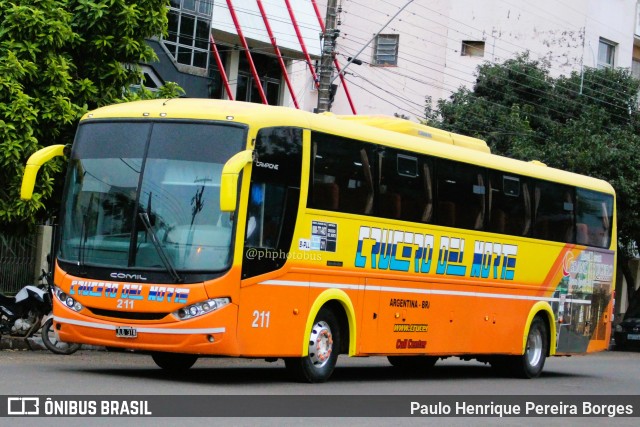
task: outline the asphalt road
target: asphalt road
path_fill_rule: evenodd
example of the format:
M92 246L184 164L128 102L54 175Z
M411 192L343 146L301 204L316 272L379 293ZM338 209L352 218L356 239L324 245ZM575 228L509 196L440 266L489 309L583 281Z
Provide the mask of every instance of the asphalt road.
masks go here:
M271 363L260 360L247 360L226 358L200 359L186 375L168 376L156 366L149 356L127 353L113 353L102 351L82 351L70 356L59 356L43 351L0 351L0 390L2 395L289 395L506 395L640 395L640 352L608 352L590 355L548 359L542 377L532 380L498 378L488 366L475 362L465 362L455 358L439 361L427 378L399 372L382 357L360 358L341 357L331 380L324 384L299 384L288 381L282 361ZM511 418L507 419L479 418L381 418L377 419L363 418L333 419L335 425L414 425L418 424L463 426L478 425L583 425L587 419L587 425L639 425L640 418L571 418ZM216 425L300 425L300 418L266 419L233 418L216 420ZM176 418L149 420L117 419L118 425L177 425ZM66 418L62 425L113 425L113 419ZM20 425L50 425L51 419L16 419ZM304 425L325 425L327 420L320 418L306 418ZM180 424L200 425L204 419L180 419ZM332 412L327 408L328 417Z

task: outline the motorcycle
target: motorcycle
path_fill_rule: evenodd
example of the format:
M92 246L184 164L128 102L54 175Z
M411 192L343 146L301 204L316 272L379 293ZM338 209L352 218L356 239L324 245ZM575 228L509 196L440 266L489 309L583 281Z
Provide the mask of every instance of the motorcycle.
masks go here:
M54 353L68 355L76 352L81 346L80 344L68 343L59 340L53 328L51 276L44 271L40 279L45 279L43 285L28 285L19 290L13 298L0 293L0 336L5 335L14 338L23 338L28 347L32 349L29 339L41 330L41 336L43 343L47 349Z

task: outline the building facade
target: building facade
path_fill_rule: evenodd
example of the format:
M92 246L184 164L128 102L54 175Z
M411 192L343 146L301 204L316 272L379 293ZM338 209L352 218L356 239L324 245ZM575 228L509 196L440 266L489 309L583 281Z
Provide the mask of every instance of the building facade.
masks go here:
M631 67L634 48L633 32L636 25L636 0L543 0L533 3L517 0L437 0L428 2L415 0L395 20L391 22L361 55L364 65L350 67L349 81L355 86L352 90L360 113L400 114L411 117L419 117L423 114L426 95L435 100L448 97L461 86L473 87L476 67L484 62L499 63L527 51L531 58L547 62L552 76L567 75L574 71L580 72L581 67ZM383 0L373 3L360 0L343 0L343 16L338 51L343 58L349 57L386 23L392 12L407 4L408 0ZM333 111L346 114L345 102L338 91Z
M461 86L473 87L477 66L487 61L498 64L523 52L548 64L551 76L566 75L586 67L630 67L640 78L640 9L637 0L541 0L534 4L520 0L382 0L375 2L360 0L336 0L336 61L343 67L357 54L357 61L347 66L342 79L334 78L336 86L332 111L338 114L395 114L414 119L423 117L427 97L434 101L448 97ZM255 81L259 79L266 101L270 104L284 105L312 111L317 107L317 85L322 47L320 19L327 19L327 6L334 0L170 0L169 34L161 40L151 42L160 59L160 64L148 64L146 82L160 85L164 81L176 81L193 97L229 98L255 102L264 102ZM273 38L279 49L286 74L272 45ZM404 6L396 18L389 19Z
M144 81L174 81L181 85L189 97L221 98L263 103L263 99L255 82L259 81L267 103L274 105L295 106L294 98L300 107L312 111L317 101L314 79L309 71L309 64L315 68L321 52L320 37L321 30L312 3L308 0L231 0L170 0L168 34L160 40L149 41L159 57L159 63L146 65L145 72L150 72ZM275 54L272 38L278 48L279 55Z

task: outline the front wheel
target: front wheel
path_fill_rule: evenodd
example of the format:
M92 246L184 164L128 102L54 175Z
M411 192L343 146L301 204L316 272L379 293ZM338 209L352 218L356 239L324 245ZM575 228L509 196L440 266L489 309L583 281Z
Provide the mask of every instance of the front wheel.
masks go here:
M81 344L73 343L67 343L60 340L58 338L53 327L53 319L49 318L42 327L42 339L43 343L47 349L56 354L69 355L74 353L81 348Z
M308 339L308 355L300 358L285 358L285 364L286 368L295 380L303 382L316 383L327 381L331 375L335 367L340 349L340 335L339 324L333 312L327 308L322 308L317 314Z
M164 370L175 373L181 373L186 371L194 365L198 358L198 356L190 354L166 353L157 352L152 354L152 359L158 366Z

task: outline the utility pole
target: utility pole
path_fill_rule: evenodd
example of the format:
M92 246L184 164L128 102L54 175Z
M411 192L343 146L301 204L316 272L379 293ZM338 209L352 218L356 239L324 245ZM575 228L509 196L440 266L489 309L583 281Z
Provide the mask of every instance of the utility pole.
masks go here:
M325 31L323 35L323 43L322 54L320 64L317 113L321 113L326 111L330 111L331 105L331 98L333 74L334 69L333 65L335 53L335 43L340 31L336 28L337 20L337 0L328 0L326 17L325 22Z

